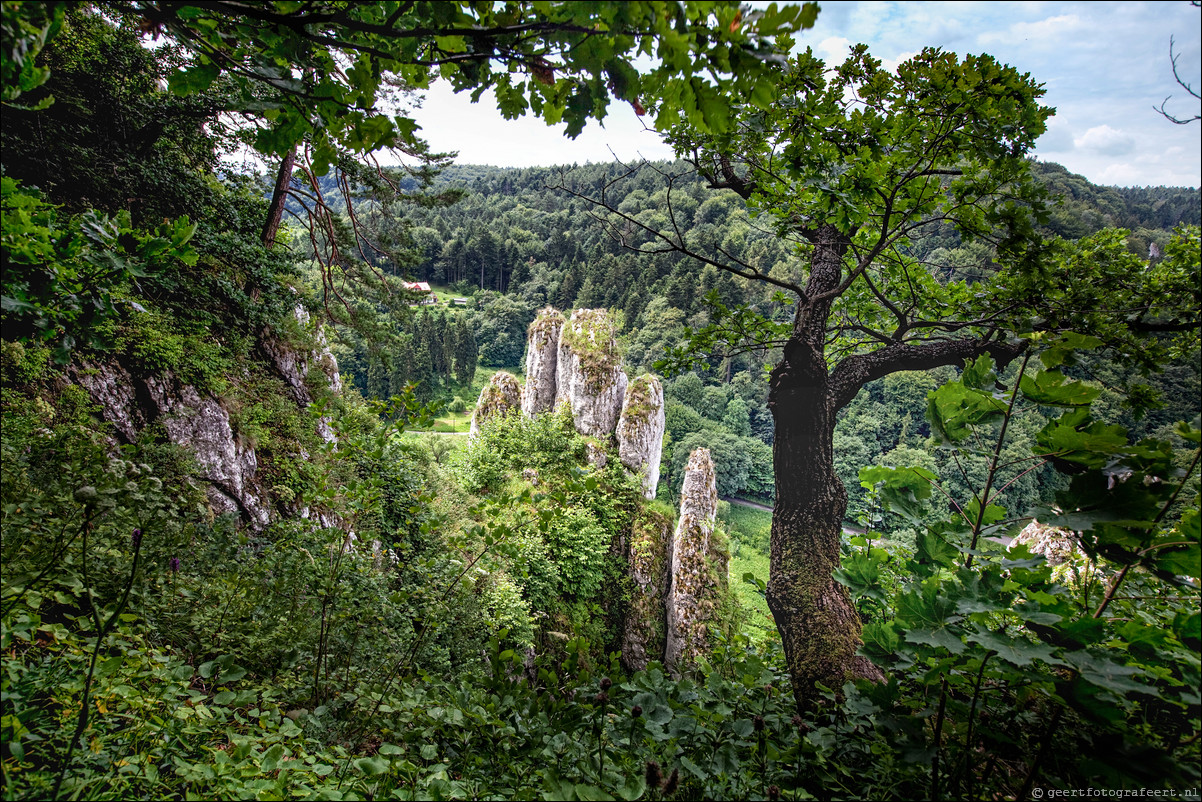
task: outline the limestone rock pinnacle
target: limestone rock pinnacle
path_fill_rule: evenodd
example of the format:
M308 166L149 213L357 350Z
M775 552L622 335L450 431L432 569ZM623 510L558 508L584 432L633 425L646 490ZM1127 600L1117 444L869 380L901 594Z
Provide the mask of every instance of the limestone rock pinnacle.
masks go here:
M647 499L655 498L659 477L662 452L662 443L666 424L663 388L658 379L648 374L644 374L629 384L626 390L621 414L616 431L620 459L627 469L642 476L644 495Z

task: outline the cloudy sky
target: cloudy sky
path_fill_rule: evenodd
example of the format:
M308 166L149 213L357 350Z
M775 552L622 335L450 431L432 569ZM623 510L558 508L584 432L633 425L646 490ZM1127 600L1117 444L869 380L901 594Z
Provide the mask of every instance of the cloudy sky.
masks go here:
M1174 82L1169 56L1170 37L1175 38L1180 75L1197 90L1202 87L1202 14L1186 0L1153 2L863 2L821 2L817 25L798 40L829 61L841 60L850 44L865 42L873 55L892 66L928 45L960 53L987 53L1028 73L1046 86L1045 103L1057 109L1046 134L1039 140L1035 154L1042 160L1058 162L1098 184L1199 186L1202 173L1202 124L1174 125L1153 110L1170 94L1167 110L1188 118L1198 113L1199 104ZM609 161L612 152L621 158L671 158L671 151L622 103L612 104L604 125L593 123L574 141L536 119L503 120L486 97L476 106L440 85L431 90L417 116L424 134L436 150L458 150L460 163L524 166Z

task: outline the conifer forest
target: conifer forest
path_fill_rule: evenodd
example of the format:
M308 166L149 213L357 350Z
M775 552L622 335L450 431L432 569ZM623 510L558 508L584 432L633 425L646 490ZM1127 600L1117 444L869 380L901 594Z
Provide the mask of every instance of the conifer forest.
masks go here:
M2 314L0 425L0 763L3 799L691 800L1046 799L1085 794L1197 800L1202 781L1202 451L1202 198L1195 186L1101 186L1032 152L1053 119L1043 80L992 57L923 46L896 66L857 44L832 61L805 46L826 12L815 3L268 0L40 2L2 2ZM414 120L413 104L438 83L495 102L504 118L539 118L573 137L617 107L632 109L670 145L677 158L504 168L459 162Z

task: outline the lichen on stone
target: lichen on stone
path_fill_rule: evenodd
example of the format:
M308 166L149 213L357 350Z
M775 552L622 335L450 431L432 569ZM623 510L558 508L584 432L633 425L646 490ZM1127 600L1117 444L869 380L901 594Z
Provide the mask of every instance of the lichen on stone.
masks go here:
M1031 553L1044 556L1052 568L1052 579L1072 587L1078 587L1087 581L1102 578L1103 572L1094 561L1079 547L1078 534L1070 529L1045 525L1034 519L1012 541L1011 546L1025 545Z
M628 671L644 670L650 661L660 659L664 653L665 641L665 600L669 587L668 571L672 541L672 525L670 519L650 509L643 509L632 523L628 561L628 569L632 584L631 596L623 629L621 660Z
M662 443L666 425L664 397L662 386L657 379L649 374L643 374L627 386L621 413L616 431L620 458L627 469L642 476L644 496L649 499L654 498L659 477L662 454Z
M599 392L611 382L615 370L621 367L621 356L616 345L616 328L606 309L578 309L573 312L569 321L563 325L560 340L560 349L568 348L575 355L592 392Z
M671 548L671 586L666 603L667 623L665 662L670 670L678 675L696 661L705 651L708 638L708 622L714 618L717 592L710 555L710 541L714 531L718 499L714 466L708 449L698 448L692 452L686 466L681 495L680 513Z
M615 328L606 310L575 310L562 330L557 351L557 397L570 403L577 431L588 436L608 437L614 433L623 403L627 382L614 336Z
M521 402L521 388L515 375L502 371L495 374L482 390L472 417L469 437L474 439L479 433L481 427L488 421L520 410Z
M563 314L551 307L545 307L538 314L528 330L526 365L526 383L522 393L522 413L529 416L554 409L557 393L558 353L559 341L564 322Z

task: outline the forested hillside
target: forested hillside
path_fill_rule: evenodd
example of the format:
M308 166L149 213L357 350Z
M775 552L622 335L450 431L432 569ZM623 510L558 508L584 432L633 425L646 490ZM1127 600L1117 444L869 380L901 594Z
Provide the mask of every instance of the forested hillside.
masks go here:
M647 237L622 238L605 224L601 208L560 188L580 189L653 227L666 227L673 218L703 250L709 248L770 274L797 270L792 244L753 220L735 192L713 190L683 161L629 167L617 164L515 169L453 164L441 172L435 186L462 191L462 199L447 207L414 210L404 218L413 249L406 275L447 288L449 295L470 299L468 315L445 306L415 315L411 336L390 347L338 350L340 364L368 397L385 398L407 382L418 382L420 397L453 400L459 387L428 373L431 365L447 365L440 353L464 347L463 319L471 318L482 367L516 369L522 365L526 330L539 308L608 308L619 314L625 360L632 373L652 368L683 341L686 327L700 328L710 319L709 293L728 309L746 302L772 316L786 312L772 297L774 291L674 252L651 256L633 252ZM772 420L768 405L767 371L779 358L771 349L720 357L667 383L669 455L665 460L665 494L677 492L687 455L699 445L716 454L720 494L771 502L774 491L771 473ZM849 524L875 514L857 476L861 466L877 464L918 465L940 473L947 489L966 490L959 468L939 462L924 414L928 393L955 374L941 369L929 374L898 374L874 383L842 412L835 455L837 470L852 497ZM1132 254L1158 262L1178 225L1198 225L1202 206L1197 188L1099 188L1053 164L1036 164L1036 174L1052 198L1048 229L1055 235L1077 239L1108 227L1126 229L1124 245ZM1079 368L1108 389L1102 404L1137 435L1166 435L1174 422L1197 415L1201 375L1186 363L1153 376L1154 410L1124 407L1123 392L1147 379L1127 375L1123 365L1109 362ZM993 253L982 243L962 245L954 228L943 227L910 243L915 256L948 271L988 263ZM1057 485L1051 468L1024 474L1011 488L1013 509L1028 510L1051 499ZM1020 454L1047 421L1038 413L1024 420L1013 447ZM896 519L885 522L887 531L906 527Z
M1050 114L1037 81L989 58L924 50L891 73L859 47L839 66L789 48L819 14L815 4L753 10L728 3L221 3L3 3L0 411L0 775L4 799L1028 799L1082 788L1182 798L1202 780L1200 442L1202 300L1198 189L1101 187L1025 156ZM534 115L576 131L613 101L653 119L687 161L512 170L447 163L396 102L438 80L495 94L506 116ZM380 168L375 152L399 149L409 168ZM253 148L269 174L230 168Z

